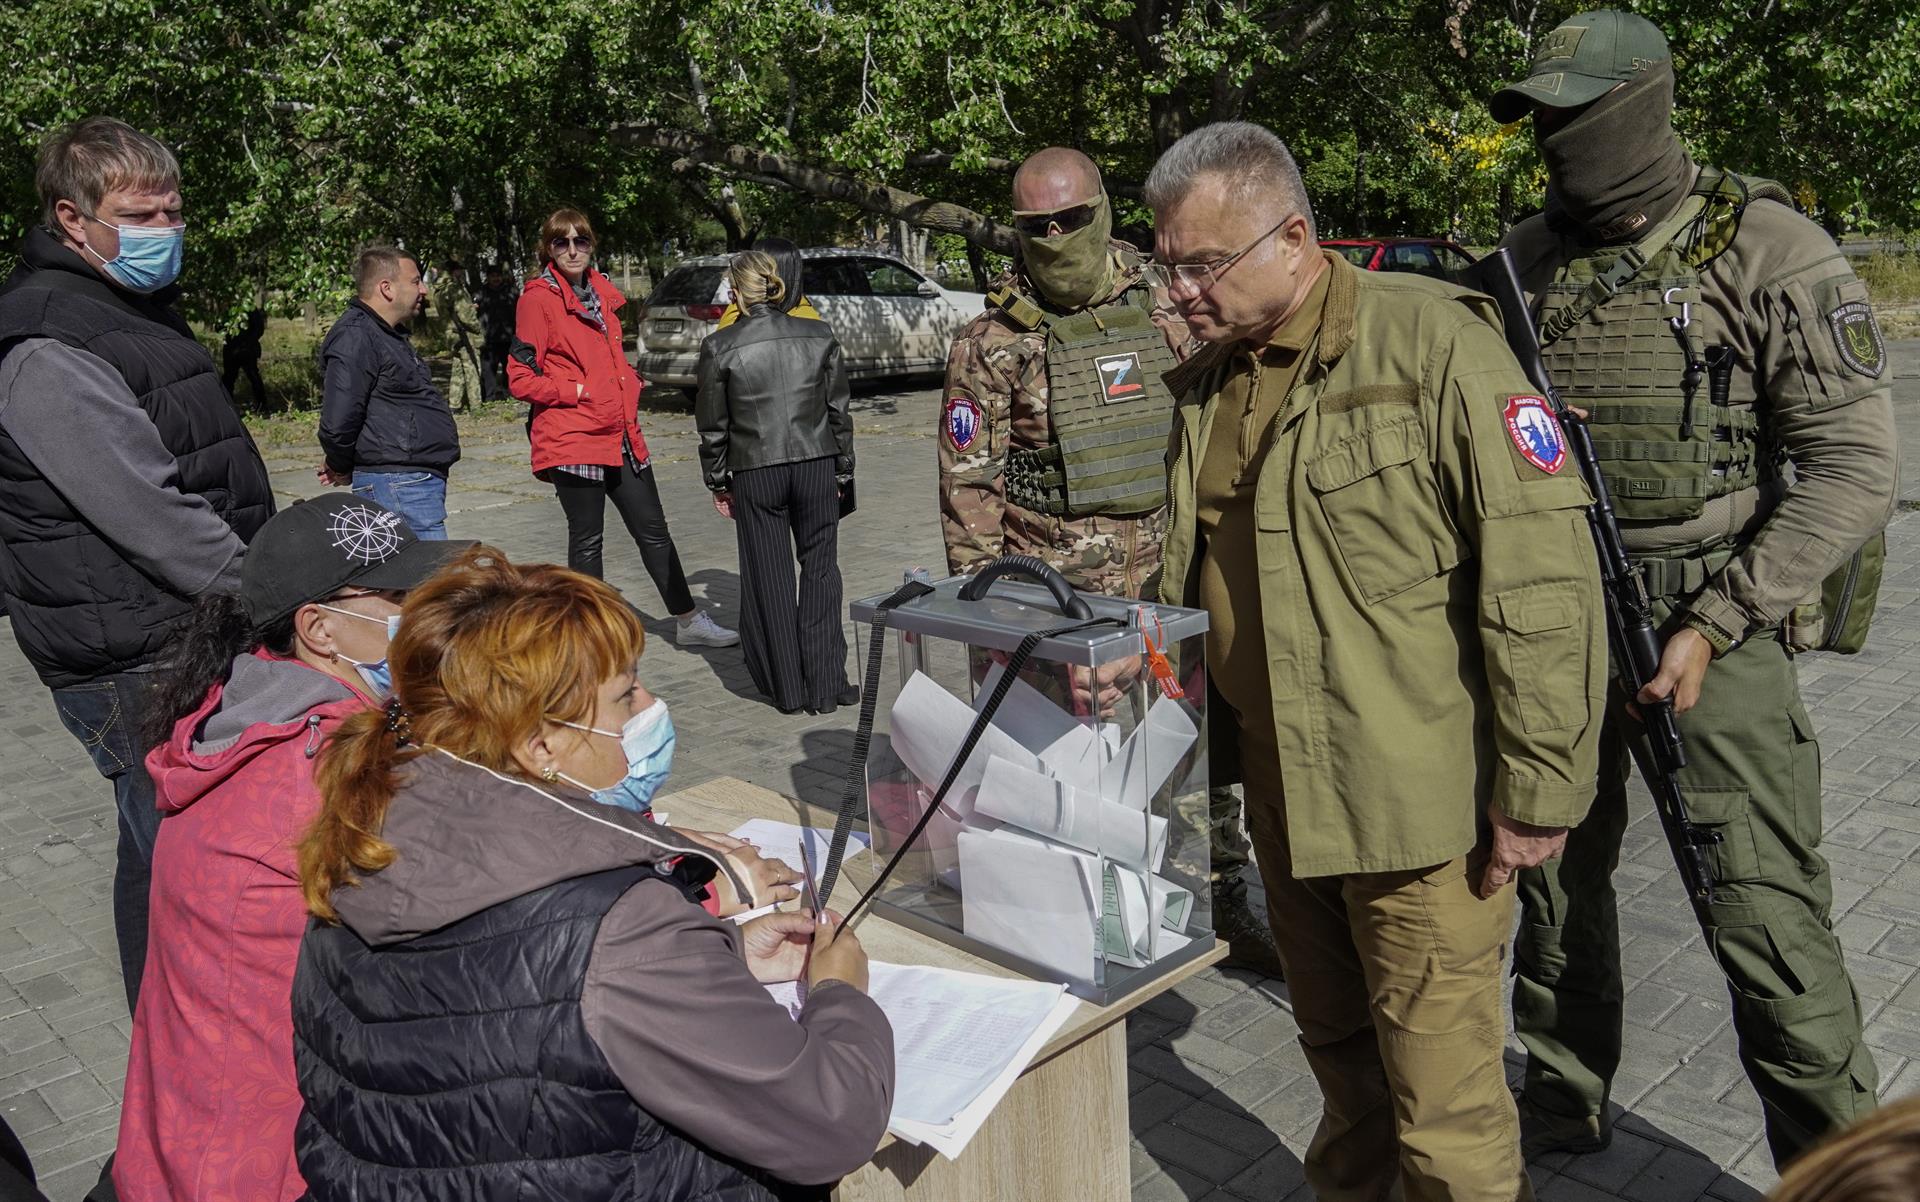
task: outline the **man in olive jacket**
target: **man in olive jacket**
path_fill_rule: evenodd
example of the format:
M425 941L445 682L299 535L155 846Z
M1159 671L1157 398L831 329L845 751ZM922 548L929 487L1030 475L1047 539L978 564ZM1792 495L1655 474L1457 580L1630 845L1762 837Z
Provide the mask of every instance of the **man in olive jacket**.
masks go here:
M1485 315L1486 299L1423 278L1361 272L1317 246L1310 205L1286 147L1262 127L1226 122L1190 133L1155 165L1145 193L1157 220L1157 257L1175 273L1170 295L1207 349L1168 375L1178 402L1170 450L1170 511L1159 591L1164 600L1209 610L1207 658L1218 723L1233 734L1255 849L1306 1055L1327 1102L1305 1169L1315 1194L1332 1202L1383 1198L1397 1179L1408 1200L1531 1198L1503 1066L1502 958L1514 918L1513 874L1555 855L1592 798L1606 657L1598 575L1583 511L1590 500L1556 424Z

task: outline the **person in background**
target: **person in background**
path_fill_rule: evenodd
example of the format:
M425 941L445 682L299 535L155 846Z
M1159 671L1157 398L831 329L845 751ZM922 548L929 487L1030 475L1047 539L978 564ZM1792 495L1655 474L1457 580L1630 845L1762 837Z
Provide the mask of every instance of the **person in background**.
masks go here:
M483 334L480 356L483 395L486 400L502 399L508 396L506 381L506 363L513 341L518 290L506 277L499 264L490 264L486 267L482 286L476 300L477 315Z
M266 399L265 387L259 369L262 352L261 342L267 323L267 315L264 309L256 308L249 311L244 326L222 344L222 384L231 396L238 377L244 372L250 387L255 408L264 408Z
M410 343L410 324L422 313L427 293L417 258L392 246L370 246L357 255L354 275L357 296L328 331L320 349L324 378L322 412L318 435L325 460L315 474L323 484L351 486L353 492L400 514L420 539L445 539L447 473L460 456L457 427L444 397L433 384L430 368Z
M617 311L626 300L591 262L595 239L588 217L574 209L559 209L546 219L539 239L544 269L524 285L517 307L515 346L507 368L512 395L534 406L529 431L534 476L553 485L568 523L567 566L596 578L604 576L603 533L605 506L610 500L638 546L647 573L677 623L675 642L681 646L729 647L739 643L738 633L721 626L693 600L668 524L638 417L637 402L643 385L625 354Z
M320 806L312 778L316 751L346 717L384 701L388 639L405 594L470 544L418 541L398 515L348 493L331 493L282 510L255 535L237 593L209 597L177 632L161 656L167 668L147 717L147 765L162 815L153 860L153 912L143 991L134 1018L113 1175L121 1202L191 1198L215 1202L292 1202L306 1189L292 1158L297 1111L289 998L306 912L292 846Z
M846 647L841 620L842 581L837 561L837 532L841 499L853 481L854 459L849 389L840 347L827 323L800 319L781 307L787 289L772 254L750 250L734 257L727 278L745 317L704 340L698 365L696 407L702 473L719 512L735 521L739 556L744 657L752 679L782 712L828 713L859 698L845 676ZM795 553L800 565L796 606Z
M447 258L432 286L433 305L451 355L448 402L453 411L464 413L470 411L473 402L481 398L481 380L477 346L481 337L481 322L473 299L468 290L464 267L456 258Z
M768 254L773 258L778 276L786 286L785 294L775 304L779 311L794 317L820 320L820 315L807 297L805 291L804 260L797 245L787 239L779 237L765 237L755 240L750 249ZM742 311L737 294L730 292L729 302L718 321L715 329L724 330L740 319Z
M384 710L351 715L319 757L320 816L298 847L303 887L317 921L305 936L293 990L294 1054L304 1106L295 1136L300 1169L316 1202L375 1197L630 1199L721 1198L762 1202L845 1175L870 1158L886 1129L894 1085L893 1031L866 991L866 953L833 914L774 913L738 925L710 916L695 900L709 880L741 908L792 894L791 879L737 844L732 850L596 799L641 773L664 776L673 742L672 717L636 676L646 634L635 612L604 582L552 565L517 566L476 551L410 595L389 652L394 690ZM763 986L803 975L809 990L796 1022Z
M57 130L41 146L35 178L42 218L21 243L17 265L0 293L0 588L17 644L52 696L58 718L114 787L119 835L113 890L114 929L130 1012L137 1002L147 941L149 867L158 820L152 783L135 747L153 687L157 654L168 633L209 596L236 588L246 542L275 511L268 473L209 356L174 309L184 232L178 163L165 145L118 120L97 116Z

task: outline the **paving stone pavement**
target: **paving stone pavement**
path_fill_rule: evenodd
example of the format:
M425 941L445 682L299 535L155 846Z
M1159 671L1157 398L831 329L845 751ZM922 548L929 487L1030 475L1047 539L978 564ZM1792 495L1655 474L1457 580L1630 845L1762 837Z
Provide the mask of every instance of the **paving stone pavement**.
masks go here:
M0 1110L23 1140L54 1202L80 1200L114 1144L129 1030L114 952L110 897L115 832L110 789L56 719L48 696L15 648L9 628L0 638ZM1723 983L1691 922L1644 793L1640 796L1619 873L1629 1029L1615 1100L1624 1108L1612 1148L1601 1155L1551 1158L1532 1169L1544 1202L1621 1198L1642 1202L1757 1199L1773 1180L1756 1101L1739 1070ZM1920 513L1898 515L1872 648L1857 657L1808 656L1800 670L1826 765L1826 853L1834 865L1836 919L1868 1016L1885 1098L1920 1094L1920 747ZM1318 1118L1320 1097L1301 1054L1284 984L1237 971L1207 971L1145 1006L1129 1020L1133 1199L1308 1199L1300 1160ZM784 717L756 698L737 651L682 651L671 644L671 623L616 522L608 531L607 574L647 615L652 639L642 665L648 686L671 702L680 733L673 788L729 774L830 806L837 798L854 715ZM841 559L849 598L891 590L904 567L942 563L933 499L935 391L868 391L855 398L862 508L841 527ZM564 522L549 489L529 476L520 425L497 418L471 425L449 497L449 532L492 542L517 559L564 558ZM669 513L694 591L731 625L739 592L731 526L712 511L698 478L688 409L666 403L645 422ZM1894 344L1902 435L1920 438L1920 340ZM315 494L313 456L303 447L268 454L282 500ZM1909 469L1901 496L1920 510L1920 473ZM1509 1075L1518 1076L1517 1044L1510 1044Z

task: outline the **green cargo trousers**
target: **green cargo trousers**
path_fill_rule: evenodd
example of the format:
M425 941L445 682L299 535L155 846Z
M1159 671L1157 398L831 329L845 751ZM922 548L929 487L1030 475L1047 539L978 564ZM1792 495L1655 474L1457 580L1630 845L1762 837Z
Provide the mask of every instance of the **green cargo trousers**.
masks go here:
M1874 1107L1878 1072L1863 1041L1860 1007L1829 920L1831 885L1827 863L1816 851L1822 832L1819 748L1800 698L1794 662L1774 633L1765 631L1716 661L1706 672L1700 702L1678 720L1690 763L1679 775L1693 820L1720 831L1724 840L1710 853L1716 900L1694 907L1705 941L1727 978L1742 1064L1762 1103L1767 1137L1776 1165L1783 1165L1827 1133L1846 1126ZM1513 1018L1528 1052L1524 1090L1530 1103L1560 1116L1605 1118L1610 1086L1621 1056L1623 996L1615 893L1611 882L1626 825L1629 755L1644 757L1646 743L1616 694L1611 700L1602 739L1599 794L1586 820L1571 832L1563 858L1519 875L1521 923L1516 944Z

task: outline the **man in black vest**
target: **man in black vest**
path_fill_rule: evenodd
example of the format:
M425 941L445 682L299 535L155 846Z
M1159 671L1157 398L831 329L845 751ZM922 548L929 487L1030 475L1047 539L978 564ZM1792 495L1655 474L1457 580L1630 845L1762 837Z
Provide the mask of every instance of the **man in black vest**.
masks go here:
M177 161L165 145L117 120L96 116L57 131L40 150L36 179L43 217L19 248L19 265L0 290L0 587L18 646L52 692L58 716L115 788L119 835L114 891L115 928L130 1011L135 1002L145 958L149 869L158 816L139 738L151 675L166 637L207 593L236 589L246 539L275 511L266 469L211 359L173 309L184 228Z

